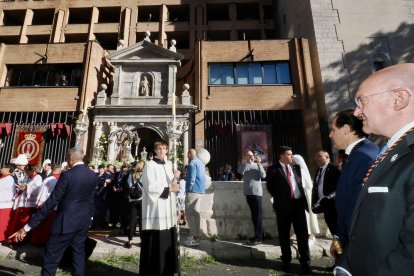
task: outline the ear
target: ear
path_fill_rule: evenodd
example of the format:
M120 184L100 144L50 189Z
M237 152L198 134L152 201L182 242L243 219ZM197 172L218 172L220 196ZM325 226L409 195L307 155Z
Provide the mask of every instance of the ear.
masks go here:
M351 132L351 128L348 124L344 124L344 126L342 127L344 131L345 134L349 134Z
M394 103L393 108L396 112L397 111L404 109L409 104L411 96L410 92L405 89L400 89L393 92L393 97Z

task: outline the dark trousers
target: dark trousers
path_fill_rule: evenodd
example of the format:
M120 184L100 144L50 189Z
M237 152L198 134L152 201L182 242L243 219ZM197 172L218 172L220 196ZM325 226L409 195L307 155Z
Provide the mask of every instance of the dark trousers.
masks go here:
M308 241L308 233L306 220L305 209L304 203L302 199L291 199L291 203L290 208L286 208L282 210L276 210L277 222L277 226L279 234L279 240L282 254L281 258L284 265L290 264L291 260L290 234L291 224L293 224L294 231L296 235L298 246L298 250L300 255L299 260L302 265L307 265L310 260L309 248Z
M121 212L121 207L122 202L121 201L121 197L119 193L112 193L112 194L109 200L109 222L115 227L118 222L120 222Z
M262 241L263 235L263 225L262 204L262 196L250 195L246 195L246 199L251 212L251 216L254 227L255 232L254 239L257 241Z
M95 198L94 203L93 222L93 227L96 228L103 228L107 227L106 217L107 209L107 205L106 200L99 198Z
M52 276L56 275L56 271L62 258L64 254L66 249L70 246L72 247L72 256L73 274L71 275L77 276L81 276L85 275L85 241L87 237L87 233L88 229L84 229L72 233L64 234L51 234L46 245L44 256L43 264L41 274L43 276Z
M128 221L130 209L129 208L129 202L128 198L121 198L120 203L120 217L121 229L124 229L124 234L126 235L128 234L127 231L126 231L129 225L129 219Z
M336 210L335 201L334 200L330 200L327 202L329 203L324 206L324 218L331 233L333 235L336 233L337 229L337 214Z
M142 229L142 214L141 216L142 210L142 200L138 201L129 202L129 220L128 239L132 241L135 231L137 222L138 222L139 228L141 233ZM138 220L137 221L137 216L138 216Z

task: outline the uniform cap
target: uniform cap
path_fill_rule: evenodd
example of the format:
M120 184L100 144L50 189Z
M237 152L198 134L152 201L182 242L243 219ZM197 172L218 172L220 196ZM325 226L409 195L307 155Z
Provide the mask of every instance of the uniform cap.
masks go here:
M25 154L21 154L14 160L14 164L17 165L26 165L28 164L28 160L26 155Z
M42 165L42 167L48 164L51 164L51 160L50 159L46 159L46 161L45 159Z

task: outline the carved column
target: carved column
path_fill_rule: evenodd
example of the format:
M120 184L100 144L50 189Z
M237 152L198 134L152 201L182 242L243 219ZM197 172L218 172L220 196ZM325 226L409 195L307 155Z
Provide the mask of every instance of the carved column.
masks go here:
M99 140L102 134L102 122L93 122L94 128L94 142L93 144L94 148L98 147L99 145Z
M93 138L92 158L92 162L96 165L98 165L98 160L100 156L100 153L101 149L99 145L99 140L102 134L102 122L95 122L97 121L93 122L94 127Z
M189 149L189 133L188 128L189 130L188 123L187 125L184 129L183 138L183 145L184 161L184 165L188 165L188 158L187 154Z

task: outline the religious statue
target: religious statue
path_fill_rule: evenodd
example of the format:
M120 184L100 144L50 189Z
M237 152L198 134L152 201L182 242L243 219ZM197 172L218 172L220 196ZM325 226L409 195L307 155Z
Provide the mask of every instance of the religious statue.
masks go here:
M118 153L117 160L123 163L125 163L129 162L130 157L131 153L131 144L128 138L124 138L120 144Z
M150 87L149 82L146 75L145 77L144 75L143 80L141 80L139 89L140 93L138 93L142 96L149 96L150 94Z
M145 161L146 163L147 159L147 152L145 147L143 147L143 149L140 154L141 160Z

